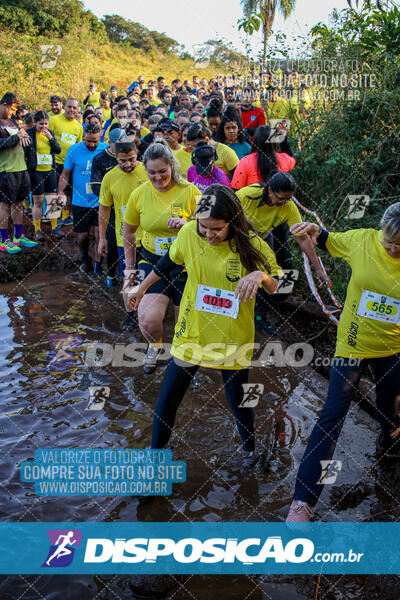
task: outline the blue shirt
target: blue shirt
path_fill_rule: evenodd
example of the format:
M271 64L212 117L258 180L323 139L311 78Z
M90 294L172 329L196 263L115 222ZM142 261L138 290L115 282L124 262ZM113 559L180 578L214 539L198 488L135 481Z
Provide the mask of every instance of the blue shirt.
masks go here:
M72 172L72 185L73 189L72 200L73 205L84 207L95 207L99 206L99 198L90 190L92 162L94 157L106 148L109 144L100 142L95 150L91 152L85 145L83 141L70 147L67 152L64 163L64 168Z
M240 160L241 159L245 156L251 153L251 148L250 144L246 142L229 144L225 142L230 148L234 150Z

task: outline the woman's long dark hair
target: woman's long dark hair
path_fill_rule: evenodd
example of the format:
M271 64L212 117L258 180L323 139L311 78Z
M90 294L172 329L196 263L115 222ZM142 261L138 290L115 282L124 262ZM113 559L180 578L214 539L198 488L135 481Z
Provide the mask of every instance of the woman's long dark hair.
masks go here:
M195 212L195 216L201 218L202 213L210 218L222 220L229 223L229 228L228 239L232 250L238 252L240 261L247 271L251 272L261 269L265 269L270 273L270 266L266 257L251 244L250 239L253 228L245 216L240 201L232 189L219 184L213 184L205 189ZM201 236L199 229L197 221L197 233ZM232 246L232 240L235 247Z
M273 171L277 170L277 163L276 154L273 143L269 142L271 135L271 129L268 125L263 125L258 127L253 138L252 151L257 153L257 166L263 182L266 182L270 177Z
M231 122L236 122L238 126L238 142L241 143L245 141L245 134L243 129L242 120L238 110L233 104L229 104L224 111L222 116L222 120L213 138L218 142L226 144L225 138L224 127L226 123Z

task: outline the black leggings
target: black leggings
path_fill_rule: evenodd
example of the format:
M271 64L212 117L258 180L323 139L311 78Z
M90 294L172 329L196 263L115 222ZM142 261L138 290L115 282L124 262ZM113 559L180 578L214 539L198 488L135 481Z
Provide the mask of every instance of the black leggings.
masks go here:
M199 367L195 365L179 366L172 357L169 363L163 382L155 410L152 433L152 441L151 448L156 449L163 448L167 444L172 432L178 408L192 379ZM254 408L239 407L243 399L243 389L242 384L248 382L249 369L233 370L221 369L226 397L235 418L237 427L243 443L243 450L251 451L255 448L254 425Z
M106 239L108 244L107 257L107 270L108 276L113 277L115 276L118 265L118 254L116 238L115 229L115 212L112 206L109 221L106 232Z

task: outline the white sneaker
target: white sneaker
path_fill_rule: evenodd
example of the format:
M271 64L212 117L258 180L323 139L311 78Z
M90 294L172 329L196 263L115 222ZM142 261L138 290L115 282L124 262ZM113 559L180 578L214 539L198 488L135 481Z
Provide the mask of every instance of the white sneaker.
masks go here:
M149 374L153 373L157 367L157 359L160 352L160 349L153 346L149 344L144 362L144 373Z
M311 506L305 503L299 503L297 500L293 500L290 507L288 515L285 522L291 523L289 522L296 523L305 523L310 522L311 516L312 518L313 512Z

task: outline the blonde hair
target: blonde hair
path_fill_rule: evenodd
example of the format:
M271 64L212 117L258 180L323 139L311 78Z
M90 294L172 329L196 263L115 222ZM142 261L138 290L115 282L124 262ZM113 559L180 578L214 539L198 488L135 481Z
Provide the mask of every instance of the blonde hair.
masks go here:
M152 143L147 149L144 154L143 163L147 169L147 161L152 160L163 159L171 168L171 179L175 185L186 186L190 184L182 178L180 171L180 165L178 161L175 157L170 148L165 140L161 139Z

